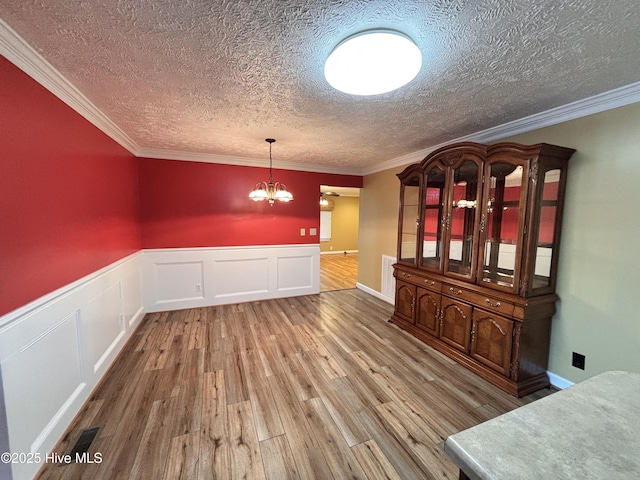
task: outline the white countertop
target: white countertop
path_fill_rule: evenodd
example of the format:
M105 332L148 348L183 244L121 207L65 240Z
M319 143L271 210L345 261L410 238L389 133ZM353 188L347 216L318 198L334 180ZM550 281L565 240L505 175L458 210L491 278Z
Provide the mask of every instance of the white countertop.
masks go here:
M640 479L640 374L625 372L606 372L447 438L444 449L458 467L472 480L582 479L605 480Z

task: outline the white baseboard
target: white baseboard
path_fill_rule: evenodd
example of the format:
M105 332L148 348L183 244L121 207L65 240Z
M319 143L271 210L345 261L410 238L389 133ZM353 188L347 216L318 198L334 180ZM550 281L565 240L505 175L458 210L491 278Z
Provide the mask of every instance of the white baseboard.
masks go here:
M574 383L559 376L551 372L547 371L547 374L550 380L551 385L561 390L572 386Z
M331 251L321 251L320 253L321 255L332 254L342 254L344 255L345 253L350 254L358 253L358 250L333 250Z
M54 447L124 345L144 315L142 296L141 253L137 252L0 318L0 367L10 449L14 453L37 453L42 460ZM32 479L40 467L39 463L13 463L11 472L13 480Z
M149 312L163 311L269 299L319 293L319 244L291 245L234 247L156 249L143 251L143 278L145 310Z
M367 293L388 303L392 305L395 303L394 298L385 295L375 290L360 283L357 283L355 287Z

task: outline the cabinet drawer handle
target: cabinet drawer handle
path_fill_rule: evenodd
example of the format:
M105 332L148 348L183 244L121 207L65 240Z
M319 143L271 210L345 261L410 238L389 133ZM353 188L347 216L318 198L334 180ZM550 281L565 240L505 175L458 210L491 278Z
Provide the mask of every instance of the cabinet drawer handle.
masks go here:
M424 280L424 283L430 286L434 286L435 284L435 282L434 281Z
M463 293L461 290L457 290L457 291L452 288L449 288L450 292L456 295L459 295Z
M486 299L486 304L492 307L496 307L496 308L501 306L501 303L499 301L494 304L491 303L490 299Z

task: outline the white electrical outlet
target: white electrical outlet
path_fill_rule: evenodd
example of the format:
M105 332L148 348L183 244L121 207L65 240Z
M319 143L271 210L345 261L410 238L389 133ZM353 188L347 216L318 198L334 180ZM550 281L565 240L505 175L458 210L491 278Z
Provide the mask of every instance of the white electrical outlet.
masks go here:
M305 228L301 228L300 231L300 236L305 236L306 234L306 230Z
M310 236L314 236L317 235L317 229L315 228L310 228Z
M202 284L200 283L196 283L196 284L195 288L198 293L202 292Z

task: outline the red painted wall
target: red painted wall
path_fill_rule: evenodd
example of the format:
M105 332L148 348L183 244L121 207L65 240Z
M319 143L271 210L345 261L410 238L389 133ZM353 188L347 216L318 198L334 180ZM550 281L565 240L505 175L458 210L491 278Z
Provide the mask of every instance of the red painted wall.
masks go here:
M319 243L319 201L320 185L362 187L362 177L358 176L326 174L274 169L272 178L285 184L294 197L294 201L287 203L276 202L272 207L266 202L253 202L247 197L257 182L268 180L268 169L264 168L153 159L140 159L140 190L143 248L203 247ZM309 228L316 228L317 235L309 236ZM306 236L300 236L300 228L305 228Z
M274 170L274 179L285 183L296 198L291 203L270 205L250 201L247 196L257 182L268 179L268 169L262 168L136 158L7 60L0 56L0 316L143 248L262 245L318 243L320 235L310 236L309 228L319 229L319 185L362 187L362 177L281 170ZM300 236L300 228L306 228L306 236Z
M138 219L138 176L137 159L19 69L0 56L0 315L4 314L116 261L140 249L141 245L140 227Z

